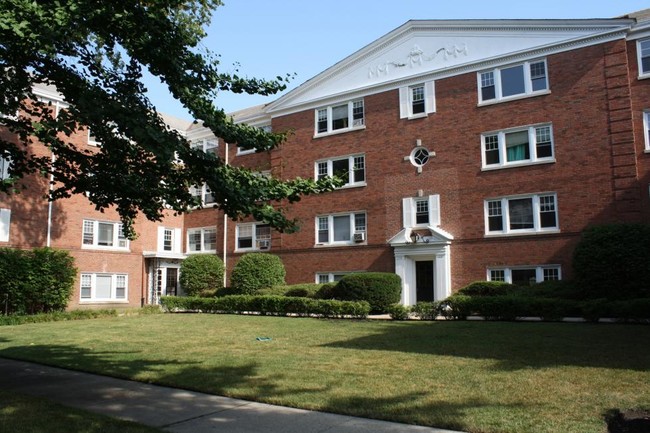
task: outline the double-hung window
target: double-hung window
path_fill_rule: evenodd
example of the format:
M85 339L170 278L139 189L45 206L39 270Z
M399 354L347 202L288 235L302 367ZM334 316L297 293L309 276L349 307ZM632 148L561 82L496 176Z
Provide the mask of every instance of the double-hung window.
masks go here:
M9 172L9 168L12 161L8 158L4 158L0 157L0 180L6 180L10 178Z
M320 284L336 282L340 281L344 276L349 274L352 272L320 272L316 273L316 277L315 281Z
M123 235L123 228L121 223L92 220L83 220L82 248L105 249L117 249L128 250L129 246L129 240Z
M158 227L158 252L177 253L181 253L182 245L182 231L180 228Z
M190 189L190 194L199 201L201 205L213 204L215 201L212 193L208 186L205 184L201 186L192 186Z
M271 229L269 224L253 223L237 224L237 250L269 250L271 246Z
M187 249L188 253L211 252L216 252L216 228L212 227L205 228L198 228L188 229L187 234Z
M208 154L217 155L218 149L218 140L214 138L207 138L205 139L200 139L194 140L190 143L191 148L201 150Z
M554 162L554 150L551 125L536 125L527 127L517 128L500 131L485 133L481 135L483 169L489 169L548 162Z
M546 265L542 266L525 266L489 268L487 274L488 281L497 281L504 282L521 286L526 286L545 281L556 281L561 279L561 267L558 265Z
M421 83L416 85L402 87L399 89L400 107L400 118L417 118L424 117L431 113L435 112L435 89L433 80L425 83Z
M650 77L650 39L646 39L637 41L637 51L639 74L640 78Z
M541 232L559 231L556 197L554 193L527 196L517 196L485 200L485 223L487 235L521 234Z
M342 104L325 107L315 110L315 117L316 125L315 132L315 136L336 132L342 132L365 127L364 101L361 99L348 102Z
M316 243L325 245L348 244L360 243L365 241L366 237L366 214L362 212L357 213L351 213L321 216L316 217Z
M315 176L318 181L324 178L336 176L344 180L345 182L344 186L360 186L365 185L365 155L355 155L319 161L315 162Z
M404 228L423 226L440 226L440 198L438 194L421 197L408 197L402 199L403 221Z
M495 69L478 73L479 103L492 102L517 98L523 96L532 95L548 91L549 87L546 62L545 60L537 60Z
M128 297L128 275L124 274L111 274L89 273L82 273L80 277L81 282L80 287L80 298L82 302L87 301L127 301Z

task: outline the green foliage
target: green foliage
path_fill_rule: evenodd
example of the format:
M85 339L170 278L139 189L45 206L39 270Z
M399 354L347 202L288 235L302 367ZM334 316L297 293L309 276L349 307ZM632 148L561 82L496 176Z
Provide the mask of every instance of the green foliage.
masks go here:
M457 292L460 294L470 296L497 296L504 295L512 291L515 286L504 282L492 281L476 281L462 288Z
M437 316L441 315L440 310L441 307L440 302L419 302L412 306L411 309L412 314L421 320L435 320Z
M230 279L231 285L241 294L253 294L258 290L280 285L284 285L286 272L283 263L279 257L268 253L248 253L243 255L234 266Z
M333 290L334 299L357 301L367 301L371 306L371 314L385 313L390 306L400 301L401 289L401 280L398 275L391 273L369 272L367 273L359 273L346 275L337 283Z
M46 248L39 248L29 251L4 248L0 250L0 305L3 312L19 314L33 314L64 310L67 306L72 292L77 270L74 265L74 260L67 251L57 250Z
M191 296L200 296L204 295L213 296L217 290L223 287L224 265L222 261L218 256L211 254L194 254L188 256L181 264L179 282L185 293Z
M38 323L59 321L78 320L117 316L117 311L113 309L109 310L80 310L82 309L65 312L59 312L41 313L33 315L16 315L0 316L0 326L14 325L18 325L30 323Z
M313 296L317 299L334 299L335 295L335 291L336 283L326 283L321 285L321 286Z
M287 316L293 315L300 316L310 316L328 318L349 318L362 319L368 316L371 306L366 302L350 302L331 300L319 300L308 298L271 295L267 296L243 295L233 295L215 298L183 297L163 297L160 302L168 312L180 312L191 311L209 313L241 314L246 313L258 313L264 315Z
M388 307L387 312L390 316L392 320L396 320L401 321L409 319L410 308L400 304L395 304Z
M312 283L301 283L303 284L298 284L287 286L287 290L284 294L285 296L298 297L309 297L313 298L323 285L324 284Z
M586 298L628 299L650 297L650 224L612 224L593 227L584 231L582 238L574 251L573 266L577 282L581 287Z
M234 218L250 215L281 230L295 230L295 221L287 219L278 203L298 201L301 195L331 190L343 182L336 179L298 179L285 181L259 176L247 169L226 164L220 157L189 147L186 137L166 126L148 97L142 78L145 70L157 77L192 116L225 141L247 149L268 150L285 141L286 133L267 133L258 128L234 122L212 102L223 92L271 95L285 88L290 76L268 80L244 77L235 70L223 71L216 55L200 44L219 0L191 0L167 2L67 0L52 2L0 0L0 65L4 72L0 76L0 113L22 113L16 118L4 117L3 124L20 138L18 143L6 135L0 138L0 153L12 159L11 178L19 179L31 174L51 173L54 179L50 198L59 199L90 191L88 198L98 210L114 207L123 221L125 233L133 238L133 221L140 212L152 221L161 220L165 209L183 212L199 203L189 192L189 186L207 184L215 198L215 206ZM54 86L70 105L55 118L51 115L52 107L35 96L32 85L42 83ZM88 152L74 144L70 138L74 133L85 134L87 125L101 144L97 152ZM56 160L39 155L29 143L37 138L57 155ZM15 182L0 182L0 191L11 192Z

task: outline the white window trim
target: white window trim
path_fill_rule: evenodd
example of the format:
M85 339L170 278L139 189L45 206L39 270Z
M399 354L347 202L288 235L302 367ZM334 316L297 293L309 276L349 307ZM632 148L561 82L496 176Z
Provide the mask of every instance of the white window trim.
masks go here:
M332 177L333 175L333 162L341 160L348 159L348 168L352 167L348 172L348 181L338 189L341 189L359 187L367 186L366 180L366 161L365 154L354 154L345 156L328 158L316 161L314 165L314 176L315 180L318 180L319 172L319 164L323 163L327 163L327 176ZM354 177L354 159L360 157L364 157L364 181L355 182L357 181L350 182L350 177Z
M159 226L158 228L157 251L163 253L181 253L182 247L182 230L179 228L167 227ZM164 250L164 239L166 230L172 231L172 250Z
M119 222L106 221L100 220L84 219L82 222L82 237L81 248L84 249L107 250L120 251L130 251L130 241L122 236L122 224ZM113 224L113 246L98 245L99 237L99 223L106 224ZM84 244L84 238L86 222L93 223L93 244ZM124 242L124 246L119 246L120 241Z
M403 228L422 227L436 227L440 225L440 196L436 194L422 197L408 197L402 199L403 223ZM416 213L416 201L425 199L428 200L429 223L425 224L417 224Z
M216 226L211 226L209 227L199 227L191 228L187 229L186 240L186 254L216 253L217 238L216 240L217 231ZM211 249L209 250L205 249L205 237L206 231L211 231L209 230L214 230L215 234L215 249ZM200 250L191 250L190 245L190 235L197 232L200 232L201 236Z
M238 146L237 147L236 156L242 156L256 153L258 151L254 148L250 149L244 149ZM272 125L268 124L269 125L264 125L257 127L265 132L270 133L272 132Z
M314 110L314 138L327 136L359 130L366 129L366 121L365 102L363 98L359 99L356 99L345 102L331 104L325 107L320 107ZM348 105L348 127L334 130L332 124L333 120L332 115L332 108L346 104ZM354 125L353 114L353 108L355 102L362 102L364 111L361 125ZM318 132L318 116L320 110L327 110L327 131L323 132Z
M361 271L346 271L338 272L332 271L334 272L316 272L315 275L315 283L320 284L334 283L335 281L335 275L340 275L344 276L356 273L363 272ZM327 276L328 281L325 283L320 282L320 276Z
M519 265L517 266L503 267L499 266L493 267L488 267L486 274L486 280L491 282L491 271L504 271L504 282L512 284L512 270L529 269L535 269L536 273L536 282L539 283L544 281L544 269L557 269L558 273L558 280L562 280L562 270L560 265ZM554 280L547 280L550 281L556 281Z
M505 65L492 69L484 70L477 72L478 106L488 105L520 99L549 94L551 93L550 89L548 65L546 59L537 59L519 63ZM525 92L524 93L502 97L501 80L501 70L518 66L523 64ZM530 73L530 64L543 62L545 66L545 72L546 88L541 90L535 91L532 90L532 81ZM495 98L483 101L482 96L482 91L481 74L490 72L494 72Z
M482 171L486 171L506 168L555 163L555 144L553 136L553 128L551 123L541 123L532 125L510 128L502 130L492 131L481 134L481 145ZM529 151L530 159L510 162L507 161L506 135L511 133L524 131L528 130L529 143ZM550 132L552 156L539 158L537 157L536 146L536 129L544 127L550 127ZM499 164L487 164L486 159L486 144L485 140L487 136L498 135L499 157Z
M256 251L267 251L271 249L271 238L268 239L268 248L261 249L258 241L267 240L265 239L257 239L257 226L269 225L269 224L257 222L253 222L251 223L241 223L236 225L235 246L235 252ZM240 229L244 227L251 227L252 246L247 248L240 248L239 245Z
M648 110L643 110L643 137L645 144L645 151L646 153L650 153L650 109L646 109Z
M419 83L414 85L399 87L400 111L400 118L403 119L405 118L411 120L426 117L430 114L436 112L435 89L435 81L427 81L429 82ZM424 97L425 109L423 113L413 114L412 106L412 89L424 86Z
M6 180L10 178L9 169L11 164L11 160L10 158L6 158L0 157L0 180Z
M101 145L101 142L94 139L94 137L91 132L90 128L88 126L87 131L87 144L90 146L96 147Z
M4 209L0 209L0 242L9 242L10 232L11 210L3 208Z
M211 205L215 203L214 196L211 201L207 203L206 198L207 196L212 194L207 185L208 184L203 184L200 188L196 186L190 187L190 194L194 197L198 197L199 195L194 193L200 190L200 199L201 201L200 206Z
M367 245L367 229L368 219L367 212L363 211L355 211L353 212L347 212L316 216L315 221L315 241L316 246L335 246L358 245ZM350 221L350 229L351 239L346 241L334 241L334 217L340 217L342 216L348 216ZM327 218L328 222L328 242L319 242L319 222L320 218ZM356 230L355 217L358 214L365 214L365 223L366 225L365 230L360 231ZM354 233L364 233L364 240L361 242L354 242Z
M212 137L206 137L208 138L195 139L190 142L190 147L193 149L199 149L206 153L210 153L217 154L219 147L219 139Z
M129 278L128 274L122 273L107 273L99 272L95 273L89 272L80 273L79 285L80 290L79 295L80 303L129 303ZM96 298L96 280L98 275L107 276L111 276L111 298ZM91 294L90 298L81 298L84 276L90 276L91 280ZM118 275L120 277L124 277L125 283L125 294L124 298L116 298L116 288Z
M557 194L553 192L544 193L491 198L484 201L484 217L485 237L491 237L512 236L551 233L555 233L560 232L559 216ZM515 199L526 199L531 197L533 208L533 224L535 226L531 229L519 229L513 230L509 228L510 224L508 201ZM555 217L556 227L541 227L540 197L550 196L554 197ZM503 231L489 231L489 202L500 201L501 205Z
M646 39L641 39L637 40L637 46L636 44L637 52L638 77L638 79L646 79L650 78L650 70L646 72L643 72L642 67L642 58L641 45L642 43L646 43L650 44L650 38L644 38Z

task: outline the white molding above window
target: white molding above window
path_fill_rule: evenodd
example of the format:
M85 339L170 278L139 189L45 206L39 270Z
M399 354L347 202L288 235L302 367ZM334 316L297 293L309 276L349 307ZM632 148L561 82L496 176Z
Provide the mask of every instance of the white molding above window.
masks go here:
M559 223L556 193L540 193L542 194L519 195L485 200L484 205L485 231L486 236L526 235L540 233L559 232Z
M547 123L488 132L481 134L482 170L489 170L555 162L553 131L552 125Z
M94 249L124 251L129 251L130 241L123 235L122 224L118 222L102 221L96 220L84 219L82 223L82 249Z
M537 59L521 63L513 64L479 72L477 74L478 96L478 105L484 105L508 101L516 99L550 93L547 63L545 59Z
M314 138L319 137L347 132L361 129L365 129L365 111L363 98L319 108L315 110L315 117Z
M638 70L639 74L637 78L642 79L650 78L650 38L645 39L637 40L637 52Z
M340 188L345 188L362 186L366 186L366 166L364 153L321 160L315 162L315 179L318 180L336 175L345 180L345 184Z
M399 88L400 110L400 118L415 119L424 117L436 111L435 94L435 81L428 81L419 84L401 87Z
M499 281L514 284L522 285L522 281L527 278L529 283L538 283L546 281L556 281L562 279L561 265L520 265L522 266L502 267L488 267L486 277L487 281Z
M80 303L93 302L121 302L128 303L128 274L94 273L88 273L84 272L80 274Z

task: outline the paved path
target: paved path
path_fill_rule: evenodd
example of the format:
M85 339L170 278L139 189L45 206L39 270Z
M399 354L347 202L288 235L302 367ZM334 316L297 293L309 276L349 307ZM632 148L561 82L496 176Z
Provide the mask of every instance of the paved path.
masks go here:
M0 358L0 388L14 390L19 393L43 397L64 405L132 421L177 433L250 433L254 432L277 433L359 433L363 432L384 433L460 433L447 430L366 419L270 405L118 379L46 366L37 364Z

